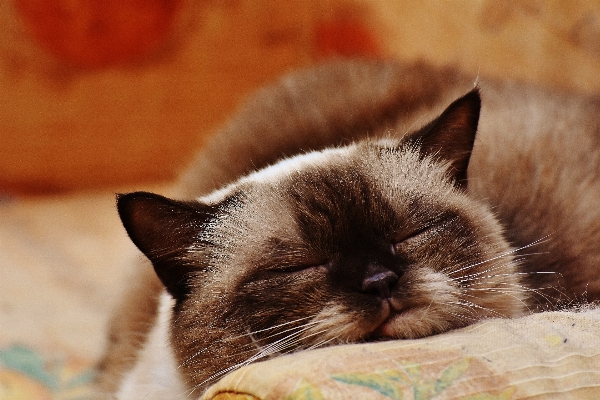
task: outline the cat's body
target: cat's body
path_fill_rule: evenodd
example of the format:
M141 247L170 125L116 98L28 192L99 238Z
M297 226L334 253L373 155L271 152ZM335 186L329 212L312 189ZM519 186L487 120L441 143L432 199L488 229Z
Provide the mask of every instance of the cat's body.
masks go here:
M468 92L474 84L456 73L420 65L405 67L391 63L339 62L290 76L255 96L205 149L181 180L173 197L200 201L180 202L141 192L120 197L118 210L132 240L152 261L160 282L148 264L115 317L108 352L102 364L101 387L119 398L174 398L201 391L232 368L279 353L329 344L378 339L413 338L438 333L491 317L516 317L537 306L553 306L558 300L586 296L590 301L600 297L600 100L595 98L553 93L520 85L481 82L482 109L477 91ZM253 173L285 156L292 158Z

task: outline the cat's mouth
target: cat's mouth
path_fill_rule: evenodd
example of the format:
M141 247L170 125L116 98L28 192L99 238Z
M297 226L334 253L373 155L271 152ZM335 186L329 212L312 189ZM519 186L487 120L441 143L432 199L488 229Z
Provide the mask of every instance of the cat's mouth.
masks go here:
M405 304L393 299L387 299L382 303L384 320L378 325L376 329L372 332L371 337L376 340L385 338L388 339L401 339L407 337L404 333L409 324L414 324L416 318L423 314L423 307L416 307Z
M392 333L392 328L394 324L394 320L398 318L398 314L402 313L402 307L396 302L391 299L386 299L382 301L382 316L383 320L376 328L371 335L374 339L387 337L387 338L391 337Z

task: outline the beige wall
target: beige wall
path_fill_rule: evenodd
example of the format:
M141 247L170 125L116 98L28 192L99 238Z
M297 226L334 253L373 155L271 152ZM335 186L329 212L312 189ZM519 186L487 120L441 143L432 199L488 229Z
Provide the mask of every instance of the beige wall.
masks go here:
M78 66L36 38L31 23L19 7L23 0L6 0L0 12L0 193L52 193L66 190L104 188L170 179L184 166L203 139L249 91L284 71L325 58L333 54L378 56L405 59L426 59L437 64L453 63L469 73L513 78L585 92L600 92L600 3L583 1L486 1L366 0L348 1L288 0L284 2L265 0L179 0L182 6L160 46L134 59L95 65ZM75 12L89 12L90 0L36 0L35 4L71 4ZM76 38L76 29L68 34Z

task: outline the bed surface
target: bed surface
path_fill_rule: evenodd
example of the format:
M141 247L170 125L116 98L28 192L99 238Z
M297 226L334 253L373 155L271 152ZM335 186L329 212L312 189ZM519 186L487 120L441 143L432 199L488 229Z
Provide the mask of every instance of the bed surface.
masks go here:
M91 380L93 364L103 350L106 321L126 279L131 258L136 257L135 249L121 229L114 205L114 193L102 193L22 200L0 199L0 340L0 399L38 399L49 398L76 399L88 393L87 384Z

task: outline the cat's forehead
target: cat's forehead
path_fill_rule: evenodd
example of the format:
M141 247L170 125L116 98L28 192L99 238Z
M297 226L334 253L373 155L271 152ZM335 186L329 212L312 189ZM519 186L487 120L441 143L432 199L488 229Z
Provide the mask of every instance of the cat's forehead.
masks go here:
M295 174L302 174L314 168L325 169L329 168L336 164L352 158L355 154L357 149L357 145L354 144L343 147L326 149L319 151L314 151L286 158L274 164L249 174L235 182L198 199L202 202L210 204L217 204L229 196L234 192L245 189L277 185Z
M351 185L355 182L367 183L366 187L372 191L383 191L394 197L405 188L415 192L439 191L441 183L447 180L446 174L447 170L445 165L424 160L415 148L401 145L402 140L387 138L374 141L364 141L344 146L305 153L284 159L275 164L249 174L235 182L200 199L204 203L217 204L235 194L243 193L247 199L256 198L262 201L265 195L282 195L281 191L296 192L299 186L306 190L311 188L315 191L322 190L331 191L332 185L339 189L339 184Z
M253 173L242 179L240 183L260 183L270 184L278 182L298 173L304 173L314 169L314 168L327 169L339 163L349 159L353 156L356 150L356 145L352 145L340 148L331 148L320 151L315 151L287 158L275 164Z

